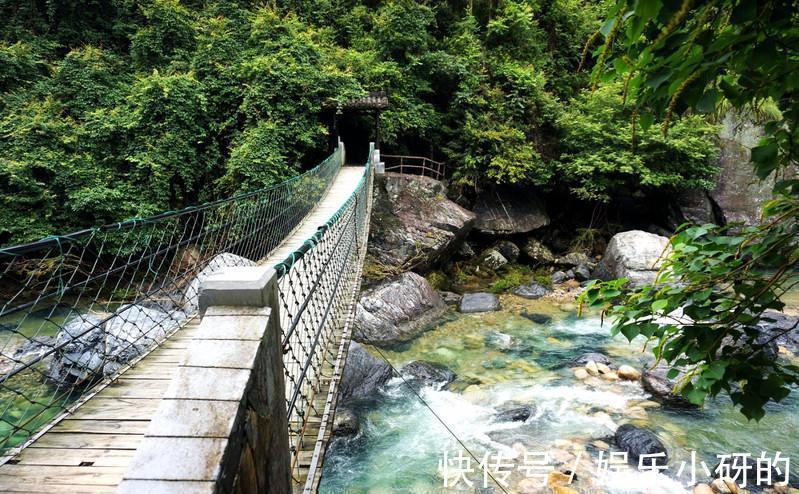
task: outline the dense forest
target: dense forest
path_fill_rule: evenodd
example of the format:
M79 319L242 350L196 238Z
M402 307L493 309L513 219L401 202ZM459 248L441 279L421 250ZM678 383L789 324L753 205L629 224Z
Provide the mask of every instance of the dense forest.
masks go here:
M17 243L86 226L144 216L268 185L313 165L330 151L329 108L372 91L387 91L392 106L380 116L384 148L394 152L431 155L446 161L455 181L468 188L511 182L556 191L582 201L609 201L613 194L710 186L715 169L714 127L702 116L688 116L674 123L666 136L657 125L636 129L632 107L624 101L622 83L597 84L589 71L598 59L610 56L592 34L600 28L609 5L587 0L360 1L288 0L274 2L145 0L27 0L0 2L0 244Z

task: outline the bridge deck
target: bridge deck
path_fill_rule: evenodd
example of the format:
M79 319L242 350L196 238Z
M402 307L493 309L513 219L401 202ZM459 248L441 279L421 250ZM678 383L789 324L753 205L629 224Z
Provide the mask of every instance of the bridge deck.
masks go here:
M125 472L175 371L186 355L186 351L199 325L199 318L195 317L140 361L122 374L118 379L102 388L70 415L63 417L25 449L0 467L0 492L53 493L85 493L114 492ZM301 224L263 263L275 264L295 250L335 213L354 191L363 175L363 167L342 167L325 197L308 215Z

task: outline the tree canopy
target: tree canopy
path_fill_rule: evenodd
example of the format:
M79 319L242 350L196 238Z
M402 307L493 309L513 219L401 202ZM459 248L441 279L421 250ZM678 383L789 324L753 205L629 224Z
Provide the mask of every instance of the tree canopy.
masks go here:
M316 163L330 151L325 102L341 103L372 91L388 91L391 107L380 115L384 147L398 153L430 154L447 161L456 181L477 188L496 183L521 183L545 189L561 189L590 201L607 201L616 190L667 190L708 185L713 169L712 126L698 119L676 124L668 137L642 131L635 150L628 145L633 108L621 104L623 85L603 88L590 97L591 75L577 69L607 57L583 55L585 40L599 27L608 4L582 0L365 1L281 0L277 2L145 0L20 1L0 3L0 244L16 243L81 227L151 214L269 185Z

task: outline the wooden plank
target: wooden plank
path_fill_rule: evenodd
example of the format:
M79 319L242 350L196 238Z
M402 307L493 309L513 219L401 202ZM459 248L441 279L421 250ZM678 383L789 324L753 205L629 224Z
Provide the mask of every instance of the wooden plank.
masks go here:
M51 429L52 432L94 433L129 434L133 434L144 435L151 420L85 420L65 419Z
M91 463L91 466L110 466L127 467L135 454L135 450L103 449L73 449L51 448L27 448L15 459L18 465L72 466L77 467L85 463ZM1 467L0 474L5 470Z
M104 389L98 396L105 398L149 398L156 399L161 398L168 387L170 379L146 379L148 380L123 378L116 381Z
M9 493L42 494L79 494L114 493L116 490L116 485L71 485L42 482L35 478L20 478L12 476L5 476L0 474L0 492Z
M160 399L118 398L104 398L98 395L81 406L70 418L86 420L94 419L99 420L149 420L157 408Z
M97 485L116 486L120 481L127 467L96 467L46 466L4 465L0 477L0 485L10 484L10 480L16 478L16 483L21 483L28 487L35 487L39 484L47 484L78 485L82 486Z
M165 379L171 379L179 365L173 365L171 366L151 365L153 366L145 365L141 365L131 369L124 373L123 376L128 379L154 379L158 380Z
M62 433L50 431L39 438L36 442L29 446L29 448L46 448L79 449L85 448L90 449L122 449L135 450L142 441L143 436L139 435L121 434L100 434L78 433ZM6 464L0 469L0 473L5 473Z

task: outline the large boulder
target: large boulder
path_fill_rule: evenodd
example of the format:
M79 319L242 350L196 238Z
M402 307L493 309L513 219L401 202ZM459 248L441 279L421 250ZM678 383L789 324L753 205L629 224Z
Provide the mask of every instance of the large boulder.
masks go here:
M609 243L604 256L592 276L605 280L621 278L627 278L634 286L654 283L663 256L667 254L669 238L638 230L632 230L615 234Z
M451 370L444 365L432 362L417 360L409 363L402 368L401 373L408 379L427 386L437 385L444 388L456 379L457 375Z
M351 342L340 384L339 400L344 404L354 401L373 398L380 387L384 385L392 376L392 369L389 363L372 355L362 346L355 342Z
M458 248L474 225L475 215L447 198L447 190L442 182L426 177L386 173L375 178L375 197L372 214L368 249L372 262L405 269L427 268Z
M641 381L643 388L653 396L653 400L667 406L691 408L696 406L681 395L674 392L675 387L680 379L684 374L680 374L673 379L668 377L670 367L661 361L653 369L651 364L645 366L641 376Z
M541 202L527 191L512 187L501 187L488 190L479 195L474 206L474 211L477 216L475 227L480 232L490 234L513 234L530 232L549 224L550 220Z
M411 340L431 327L432 323L446 312L447 305L440 296L430 285L426 279L413 272L408 272L391 279L386 280L362 294L356 308L353 338L358 341L384 347Z
M105 376L109 376L162 341L186 319L186 314L180 310L165 311L140 305L126 305L119 308L113 315L105 314L83 314L70 319L59 332L55 342L58 349L54 354L49 364L47 377L55 383L84 384Z
M356 414L351 409L344 407L338 407L335 413L332 429L332 436L356 436L360 429L360 422Z
M494 294L482 292L472 293L464 294L459 305L459 311L463 313L472 313L496 311L500 309L500 304L498 298Z
M120 308L115 315L105 324L105 354L106 362L103 369L104 375L111 375L130 361L145 353L151 348L165 339L167 335L176 329L182 320L186 320L186 315L181 311L166 312L158 309L145 307L140 305L127 305Z
M649 465L653 462L659 465L665 465L668 461L668 453L666 448L656 435L650 431L631 424L623 424L616 430L614 438L619 449L628 453L628 461L634 465L638 465L640 456L647 455L664 454L660 457L655 457L650 460L645 460L644 464Z

